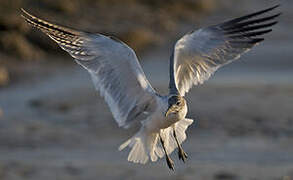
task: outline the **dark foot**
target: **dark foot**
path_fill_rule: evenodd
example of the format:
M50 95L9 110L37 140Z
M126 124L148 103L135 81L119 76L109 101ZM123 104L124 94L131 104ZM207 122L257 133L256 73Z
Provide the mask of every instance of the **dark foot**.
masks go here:
M188 156L187 155L181 147L179 147L178 150L178 154L179 160L181 160L185 163Z
M175 170L174 167L174 163L172 159L168 156L166 156L166 158L167 164L170 169L174 171Z

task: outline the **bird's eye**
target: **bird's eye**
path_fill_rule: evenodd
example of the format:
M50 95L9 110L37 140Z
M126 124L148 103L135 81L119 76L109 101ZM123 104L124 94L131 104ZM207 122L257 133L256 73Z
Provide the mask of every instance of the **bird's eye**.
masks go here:
M179 101L177 102L176 103L177 106L181 104L180 103Z

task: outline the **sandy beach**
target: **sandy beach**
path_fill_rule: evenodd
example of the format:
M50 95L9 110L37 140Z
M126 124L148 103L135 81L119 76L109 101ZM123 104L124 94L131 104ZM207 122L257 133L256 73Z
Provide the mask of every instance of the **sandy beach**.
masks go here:
M189 157L185 164L178 159L176 150L171 156L175 162L175 173L169 170L164 159L144 165L129 163L127 157L129 149L119 152L118 148L120 144L133 135L137 128L120 129L114 120L105 102L94 89L87 71L75 64L69 56L64 57L60 62L48 59L38 62L23 63L15 64L15 69L22 69L24 76L10 85L0 89L0 180L78 180L107 179L115 180L126 179L134 179L219 180L288 180L293 179L293 55L293 43L292 31L289 32L288 17L281 17L279 25L275 27L274 32L267 36L267 40L236 62L219 70L209 81L204 84L193 88L191 92L186 96L189 106L188 116L196 121L187 131L188 139L182 144ZM167 93L168 81L168 61L170 52L169 43L166 47L143 54L141 63L146 75L156 90L163 93ZM206 19L207 24L216 19L228 17L227 13L223 14L217 14ZM283 8L292 17L289 8ZM228 15L232 17L240 12L234 12ZM261 3L256 3L259 8Z

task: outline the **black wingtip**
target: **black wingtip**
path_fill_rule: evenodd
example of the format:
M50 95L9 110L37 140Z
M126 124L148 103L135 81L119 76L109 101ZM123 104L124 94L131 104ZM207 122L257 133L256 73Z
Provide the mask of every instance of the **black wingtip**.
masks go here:
M255 13L262 13L260 14L271 11L281 6L282 5L278 4L276 5L271 7L260 11L258 12Z
M281 4L276 4L278 5L275 5L271 7L257 12L253 13L254 14L262 14L273 10L281 6Z
M277 16L278 17L282 15L284 13L280 12L276 14Z
M252 44L256 44L261 42L264 41L264 38L256 38L251 41Z
M280 16L281 14L282 13L277 13L277 14L261 18L257 19L251 19L253 20L246 21L239 23L235 23L229 24L229 25L224 27L223 29L227 31L233 31L238 29L239 30L240 30L249 26L251 26L255 24L263 23L269 21L271 21L276 18Z
M234 29L233 28L230 30L225 31L225 34L229 35L230 33L231 35L234 34L243 33L253 31L255 30L267 28L273 26L278 23L278 21L274 21L272 22L258 25L250 26L242 27Z
M272 29L265 29L267 30L255 31L246 33L242 33L238 35L229 36L229 38L236 39L248 38L252 38L258 36L262 36L260 35L266 34L272 31Z
M233 40L228 43L230 43L234 45L234 46L237 45L249 44L254 45L259 43L265 40L263 39L265 38L252 38L254 39L239 40L240 39L236 40Z
M281 4L278 4L276 5L266 9L255 12L244 16L240 17L224 22L221 27L227 29L225 28L229 28L229 27L244 21L252 18L263 14L273 10L281 6L279 5ZM276 16L277 17L281 15L283 13L277 13Z
M271 9L272 10L277 8L281 6L281 4L276 4L276 5L268 9Z

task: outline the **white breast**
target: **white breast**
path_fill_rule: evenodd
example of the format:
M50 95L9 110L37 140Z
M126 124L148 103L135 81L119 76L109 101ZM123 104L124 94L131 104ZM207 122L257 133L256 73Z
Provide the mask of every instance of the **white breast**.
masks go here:
M179 121L180 120L184 119L187 113L187 106L185 103L185 105L181 111L178 112L180 113L175 114L171 114L167 117L167 121L172 124L173 124Z
M157 98L158 107L156 111L153 114L144 124L148 131L157 132L159 132L160 129L164 129L169 127L180 120L184 119L187 113L187 105L185 105L185 106L182 111L181 111L177 114L170 114L167 119L165 116L165 113L168 107L168 105L167 98L163 97L158 97L160 98Z

